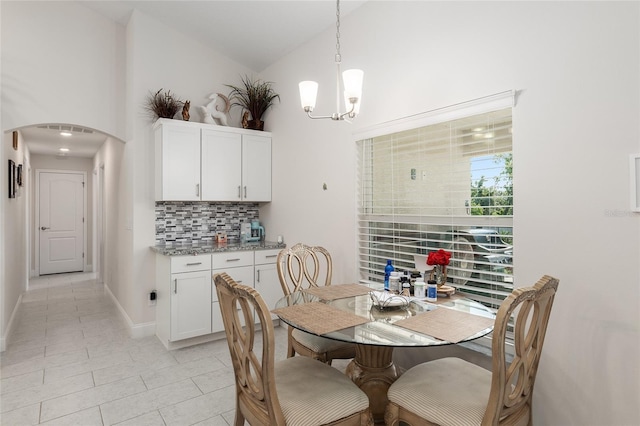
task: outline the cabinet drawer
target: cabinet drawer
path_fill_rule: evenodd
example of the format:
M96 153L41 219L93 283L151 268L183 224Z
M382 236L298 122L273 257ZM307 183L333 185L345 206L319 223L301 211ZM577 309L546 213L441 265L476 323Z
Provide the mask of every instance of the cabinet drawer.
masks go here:
M249 266L253 266L253 251L234 251L230 252L214 253L212 256L212 269L224 269L232 267Z
M251 264L251 266L245 266L233 268L220 269L212 271L212 277L215 277L216 274L224 272L228 274L236 283L251 287L255 286L254 285L254 268ZM215 281L212 281L212 301L218 301L217 292L215 286Z
M202 271L211 269L211 254L201 254L203 255L187 256L175 256L171 257L171 273L177 273L195 271Z
M277 259L280 249L275 249L271 250L259 250L255 251L255 265L262 264L276 263Z

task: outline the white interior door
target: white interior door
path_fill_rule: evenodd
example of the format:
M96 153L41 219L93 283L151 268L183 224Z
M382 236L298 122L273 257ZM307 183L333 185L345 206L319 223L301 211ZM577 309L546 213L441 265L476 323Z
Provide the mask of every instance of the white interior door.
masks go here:
M39 172L39 257L40 275L58 273L83 271L84 243L84 174L76 172Z

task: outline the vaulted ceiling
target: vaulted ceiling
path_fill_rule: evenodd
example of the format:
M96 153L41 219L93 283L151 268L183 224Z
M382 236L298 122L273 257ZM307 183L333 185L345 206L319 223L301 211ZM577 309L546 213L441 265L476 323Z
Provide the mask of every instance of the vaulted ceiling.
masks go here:
M241 64L259 73L284 56L336 24L336 2L332 0L297 0L281 1L259 0L240 0L226 1L222 0L194 1L189 0L141 1L97 1L79 0L81 4L125 26L135 9L193 38ZM89 133L87 129L76 126L71 131L72 137L63 138L57 128L60 122L47 127L22 129L23 136L33 154L92 157L107 137L99 133ZM341 18L363 4L367 0L340 0ZM59 147L74 148L67 154L60 154Z

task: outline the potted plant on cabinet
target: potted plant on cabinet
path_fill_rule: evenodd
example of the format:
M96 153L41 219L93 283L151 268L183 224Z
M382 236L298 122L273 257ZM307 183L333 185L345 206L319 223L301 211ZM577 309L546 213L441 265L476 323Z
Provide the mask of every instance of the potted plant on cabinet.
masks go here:
M239 106L248 111L252 119L247 121L246 129L264 130L264 122L262 119L263 114L275 103L276 99L279 101L280 97L273 89L272 82L268 82L258 79L254 79L247 76L242 78L242 86L227 85L231 90L229 97L232 101L232 106Z
M183 107L184 102L177 97L168 90L163 93L163 89L161 87L157 92L148 94L146 101L146 109L150 114L153 119L166 118L173 119L178 110Z

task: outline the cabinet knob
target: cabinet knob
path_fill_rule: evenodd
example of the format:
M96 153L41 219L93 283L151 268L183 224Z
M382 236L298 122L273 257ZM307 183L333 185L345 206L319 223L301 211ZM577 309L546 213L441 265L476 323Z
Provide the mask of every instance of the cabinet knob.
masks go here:
M200 184L196 184L196 196L200 196Z
M238 186L238 197L240 200L241 196L241 186Z

